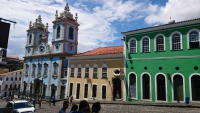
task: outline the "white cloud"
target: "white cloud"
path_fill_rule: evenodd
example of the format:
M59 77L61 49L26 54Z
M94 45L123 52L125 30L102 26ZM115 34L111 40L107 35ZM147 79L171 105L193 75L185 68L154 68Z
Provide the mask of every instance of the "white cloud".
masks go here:
M164 7L155 7L155 5L149 8L153 9L152 14L148 15L145 19L145 20L148 24L165 23L165 24L169 22L171 17L172 20L179 21L187 20L196 18L200 18L200 0L169 0Z

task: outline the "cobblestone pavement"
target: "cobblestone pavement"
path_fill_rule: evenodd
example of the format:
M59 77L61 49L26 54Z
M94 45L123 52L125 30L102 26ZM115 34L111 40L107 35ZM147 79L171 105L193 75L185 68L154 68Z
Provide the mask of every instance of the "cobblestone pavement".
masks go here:
M168 107L162 107L150 106L132 105L124 105L106 104L102 104L100 113L200 113L200 108L186 108ZM56 106L49 106L48 103L44 102L43 101L42 108L40 109L38 108L38 104L36 104L36 112L39 113L58 113L58 112L62 106L62 103L64 102L56 102ZM6 106L6 102L4 101L0 101L0 108L2 108ZM69 111L71 108L71 106L69 106L68 110L67 108L67 113L69 113ZM91 104L90 106L92 106Z

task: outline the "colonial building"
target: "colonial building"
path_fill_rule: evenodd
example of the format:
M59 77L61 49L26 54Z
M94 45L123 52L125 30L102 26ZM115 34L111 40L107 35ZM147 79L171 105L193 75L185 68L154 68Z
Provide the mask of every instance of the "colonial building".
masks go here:
M18 70L2 74L0 74L0 97L5 97L10 96L10 97L14 95L14 94L18 94L20 90L21 78L22 76L23 78L23 69L19 70Z
M123 32L125 42L124 43L125 50L126 68L125 72L126 78L126 90L125 92L127 101L162 101L169 102L180 101L184 101L184 97L189 97L191 101L200 101L200 51L200 19L195 19L179 22L173 21L167 24L163 25L146 28Z
M23 77L22 84L22 92L29 92L34 95L43 97L50 96L48 97L56 96L57 99L62 98L66 98L67 90L60 88L67 85L67 73L68 61L66 56L70 56L77 53L78 37L78 28L79 24L77 22L77 14L73 17L67 3L63 11L60 15L56 10L55 19L53 22L53 29L52 44L52 48L48 43L48 37L49 33L48 28L48 22L45 26L42 22L40 14L33 24L30 22L29 28L27 31L27 40L25 48L24 65L24 72L25 76Z
M99 100L114 100L119 99L119 100L123 99L125 95L123 95L124 85L123 76L123 67L124 63L123 56L123 46L113 46L111 47L103 47L77 54L70 57L66 57L69 59L68 87L68 94L69 96L73 95L74 99L77 100L94 100L92 99Z

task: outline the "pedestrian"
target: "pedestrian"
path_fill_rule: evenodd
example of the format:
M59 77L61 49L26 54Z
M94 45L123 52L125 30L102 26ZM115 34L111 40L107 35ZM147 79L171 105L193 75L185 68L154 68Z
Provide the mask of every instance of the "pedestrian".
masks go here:
M73 96L71 94L70 101L71 106L73 101Z
M56 99L54 95L52 98L53 104L55 106Z
M70 113L76 113L77 109L78 111L78 106L75 104L74 103L71 109Z
M36 101L36 97L33 101L34 109L35 107Z
M39 107L41 109L42 98L41 97L38 99Z
M60 109L59 113L66 113L66 109L67 109L69 105L69 101L64 101L63 104L63 108Z
M67 95L67 101L69 101L69 97Z
M84 113L92 113L92 111L89 105L89 102L88 104L88 108L86 112Z
M79 110L74 113L86 113L88 109L88 102L86 100L82 100L81 102L80 100L79 109Z
M92 108L92 113L99 113L100 109L101 109L100 102L95 102L97 103L93 103Z

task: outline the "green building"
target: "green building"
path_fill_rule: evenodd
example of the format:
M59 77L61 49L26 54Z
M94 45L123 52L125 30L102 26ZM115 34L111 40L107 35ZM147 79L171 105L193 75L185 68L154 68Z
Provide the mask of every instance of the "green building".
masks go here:
M156 102L160 101L169 102L184 102L184 97L189 97L190 101L200 101L200 18L196 19L179 22L171 21L170 23L163 25L123 32L124 47L125 65L125 80L126 82L124 94L126 95L126 101L149 101Z

